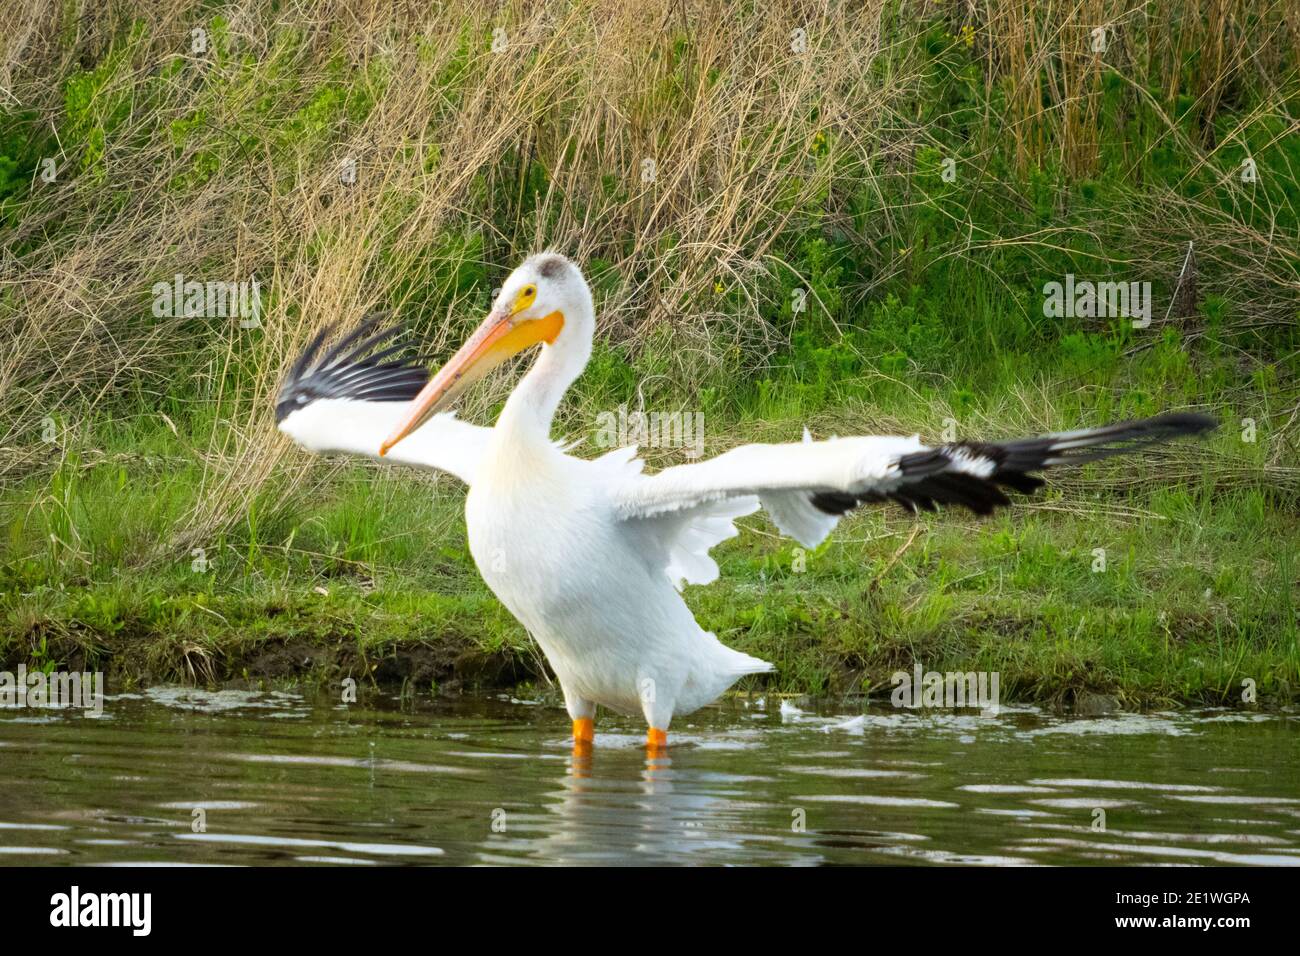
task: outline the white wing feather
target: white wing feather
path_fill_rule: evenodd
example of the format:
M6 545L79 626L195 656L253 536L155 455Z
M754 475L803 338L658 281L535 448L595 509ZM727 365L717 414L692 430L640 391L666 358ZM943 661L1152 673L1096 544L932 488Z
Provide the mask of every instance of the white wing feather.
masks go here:
M377 331L382 315L373 315L333 347L321 352L330 327L322 328L295 361L282 383L275 405L278 428L305 449L316 454L343 453L378 458L381 442L395 430L412 400L425 385L430 374L422 366L394 358L404 347L394 341L401 330L395 327ZM443 413L433 416L396 446L381 460L448 472L466 483L472 483L492 430L456 420L453 414Z
M614 491L616 510L623 520L641 520L662 516L666 522L680 522L679 512L695 512L705 506L746 498L759 501L780 530L812 548L821 543L834 527L839 516L824 513L811 504L811 494L822 490L859 494L892 488L900 480L899 457L925 449L919 438L868 436L776 445L758 444L741 446L708 461L671 467L652 476L630 476Z
M370 402L351 399L325 398L315 400L286 416L278 428L306 450L318 454L341 453L377 458L380 442L393 431L410 406L404 402ZM379 460L447 472L471 485L492 430L458 420L453 413L441 413L433 416Z
M754 496L743 496L704 503L649 517L627 519L622 527L637 540L637 549L651 566L663 571L678 591L686 584L709 584L719 576L719 567L708 553L715 545L738 534L733 520L758 510L760 501ZM588 464L600 470L595 482L597 486L617 490L640 477L645 462L636 457L637 446L625 446L606 453Z
M918 437L868 436L812 441L806 430L803 443L743 445L706 462L671 467L655 475L626 474L613 493L616 512L624 521L677 521L704 508L756 496L780 530L812 548L821 543L835 526L840 515L862 503L892 500L912 510L934 510L936 504L960 505L982 515L1011 503L1002 488L1030 494L1044 483L1035 473L1056 465L1086 462L1135 451L1151 444L1211 430L1215 423L1204 416L1188 413L1170 413L1146 419L1069 432L992 443L960 442L927 448Z

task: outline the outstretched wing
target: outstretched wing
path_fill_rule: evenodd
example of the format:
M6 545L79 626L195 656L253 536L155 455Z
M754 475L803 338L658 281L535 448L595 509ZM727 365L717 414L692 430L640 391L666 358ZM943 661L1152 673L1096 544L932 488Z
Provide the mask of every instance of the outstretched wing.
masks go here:
M1003 442L962 442L927 448L918 438L871 436L812 441L806 434L803 444L741 446L706 462L671 467L655 475L628 474L613 493L616 509L623 520L637 522L659 518L667 522L680 521L680 514L711 504L755 495L781 531L812 548L825 539L843 513L864 503L893 501L912 511L933 510L937 504L959 504L981 515L1011 503L1004 489L1029 494L1045 483L1035 472L1063 464L1080 463L1131 452L1152 443L1208 431L1216 424L1204 415L1177 413L1102 427Z
M400 327L374 331L383 316L374 316L316 360L329 328L322 329L298 359L281 387L276 406L277 427L303 448L316 454L345 453L377 458L381 442L395 429L411 401L426 384L430 374L424 367L392 358L405 347L394 343L365 358L373 348L392 342ZM382 460L448 472L470 484L492 430L457 420L452 412L435 415L388 453Z

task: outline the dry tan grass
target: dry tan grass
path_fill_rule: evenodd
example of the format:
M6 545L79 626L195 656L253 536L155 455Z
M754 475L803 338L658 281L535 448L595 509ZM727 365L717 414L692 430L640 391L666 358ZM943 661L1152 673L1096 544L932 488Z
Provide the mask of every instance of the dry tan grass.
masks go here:
M271 436L270 408L281 371L296 349L325 320L351 322L380 304L418 327L427 349L443 348L482 309L483 301L456 301L445 315L413 315L406 277L430 273L429 256L450 229L478 228L489 236L484 257L496 271L530 249L545 246L611 261L625 281L601 304L606 333L637 336L666 321L692 330L699 347L681 349L677 370L684 375L721 345L766 332L699 309L693 294L725 275L745 284L749 270L761 269L776 224L825 187L832 163L809 164L800 182L792 182L790 161L838 112L851 113L857 134L843 148L866 150L890 90L860 83L878 43L878 2L809 14L806 4L652 3L511 4L496 13L477 3L344 3L232 5L228 46L256 58L252 66L188 54L188 30L207 21L197 4L120 5L147 24L134 41L111 51L124 62L101 95L129 97L145 76L178 57L188 58L148 111L133 110L107 146L101 175L60 175L26 215L10 248L32 244L21 256L6 254L4 284L18 328L0 366L7 471L31 466L18 449L44 416L71 409L90 416L105 396L127 388L204 396L223 423L202 453L208 465L202 509L189 524L197 536L241 513L284 451ZM66 5L47 2L18 17L0 57L6 87L56 120L61 110L57 78L74 58L97 62L120 13L113 5ZM298 104L329 77L331 57L342 57L362 84L369 66L385 73L385 87L369 115L296 148L270 149L278 116L259 116L249 99L292 78ZM256 343L233 323L214 330L226 348L193 339L193 321L149 317L150 286L178 272L197 278L258 279L272 294ZM485 220L481 192L508 197L528 188L526 161L542 163L551 184L526 220ZM218 173L192 189L168 186L206 152L221 157ZM308 31L307 42L287 59L275 57L275 39L285 23ZM199 108L203 128L176 147L167 126ZM226 365L255 363L254 388L230 391ZM65 143L59 165L69 171L86 161L82 143ZM356 185L343 187L335 173L346 155L359 164ZM674 35L692 36L689 61L670 63ZM807 24L808 51L792 53L790 24ZM214 71L229 72L226 95L209 97ZM496 26L506 28L507 51L490 49ZM445 78L458 62L465 73L450 93ZM644 161L656 162L654 182L641 181ZM193 385L170 378L179 367L198 379ZM210 362L186 363L199 350Z

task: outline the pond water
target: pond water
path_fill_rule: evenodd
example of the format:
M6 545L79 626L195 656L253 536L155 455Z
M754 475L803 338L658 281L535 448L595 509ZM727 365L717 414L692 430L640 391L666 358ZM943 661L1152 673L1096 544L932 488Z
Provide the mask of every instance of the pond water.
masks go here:
M0 864L515 864L612 863L779 864L1300 864L1300 714L1211 711L1066 718L1036 709L1003 707L998 715L894 710L881 704L733 698L675 723L667 756L647 760L639 723L602 714L591 758L572 756L567 715L553 703L487 696L404 703L371 688L355 705L291 692L204 691L164 687L107 698L103 713L0 709Z

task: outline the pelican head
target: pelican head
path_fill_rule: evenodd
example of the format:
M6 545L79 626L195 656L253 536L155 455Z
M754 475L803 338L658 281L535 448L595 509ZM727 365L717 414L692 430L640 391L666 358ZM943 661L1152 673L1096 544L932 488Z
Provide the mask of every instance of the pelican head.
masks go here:
M594 331L594 316L590 291L577 265L560 253L544 252L528 257L504 282L487 317L468 340L412 401L411 410L380 447L380 456L425 422L430 416L448 407L466 388L511 357L535 345L572 351L585 365Z

